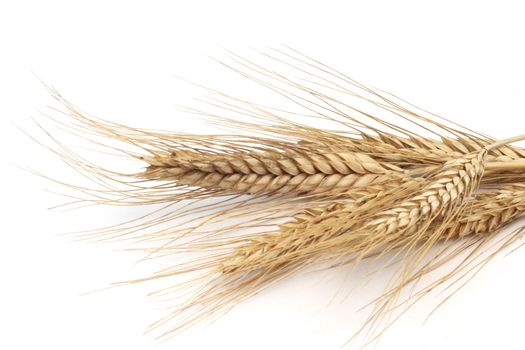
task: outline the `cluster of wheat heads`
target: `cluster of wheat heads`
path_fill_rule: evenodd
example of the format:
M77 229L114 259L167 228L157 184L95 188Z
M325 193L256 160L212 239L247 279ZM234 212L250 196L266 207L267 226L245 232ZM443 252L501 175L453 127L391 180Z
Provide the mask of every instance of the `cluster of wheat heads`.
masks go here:
M498 141L427 112L393 95L368 87L333 69L294 50L288 49L258 54L268 67L232 53L231 63L220 63L284 99L293 109L287 110L249 101L209 88L205 109L185 109L219 126L233 129L230 134L198 135L134 128L88 116L67 101L54 89L50 89L61 106L56 117L48 116L54 125L96 145L134 160L145 168L127 173L101 166L78 155L42 127L52 144L49 149L91 182L91 186L67 185L79 194L71 196L74 202L114 205L157 205L149 214L111 227L76 233L78 238L96 241L125 241L146 252L148 258L174 259L180 256L189 257L149 276L120 284L174 279L187 273L190 277L152 294L159 297L190 291L191 296L178 304L161 320L152 325L150 329L161 329L160 337L170 336L205 318L220 315L241 301L293 273L313 265L354 267L364 263L376 270L394 266L393 275L384 292L373 301L371 315L356 335L366 332L368 341L373 341L412 304L439 286L461 286L497 253L511 246L520 236L520 229L502 236L495 233L502 227L525 214L525 150L509 144L522 138ZM311 120L324 122L331 127L319 128L311 125ZM302 78L290 79L298 73Z

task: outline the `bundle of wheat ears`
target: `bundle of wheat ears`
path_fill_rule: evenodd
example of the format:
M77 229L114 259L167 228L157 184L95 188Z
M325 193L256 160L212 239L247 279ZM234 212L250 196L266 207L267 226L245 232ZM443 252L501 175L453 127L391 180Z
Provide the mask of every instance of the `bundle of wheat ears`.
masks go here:
M392 277L384 291L374 299L370 316L355 335L366 333L368 342L375 340L416 301L441 286L454 293L496 254L512 246L521 236L521 229L497 234L498 229L525 215L525 149L510 144L524 137L499 141L427 112L391 94L363 85L340 72L292 49L283 49L257 55L264 65L232 53L230 63L220 63L284 100L290 108L269 106L235 97L209 88L206 109L185 108L185 112L199 115L219 126L234 130L225 135L198 135L134 128L88 116L67 101L55 89L49 88L61 105L61 115L48 119L56 126L109 151L125 156L144 168L127 173L102 166L75 153L46 128L47 147L91 182L90 186L66 184L78 193L75 202L115 205L153 205L154 210L133 220L97 230L78 232L76 237L96 241L127 241L136 249L144 249L148 259L157 257L177 262L151 275L118 284L166 280L169 286L153 293L156 297L169 297L190 292L190 297L177 302L166 316L151 326L161 338L171 336L203 319L220 315L245 299L286 277L312 266L327 268L346 266L353 271L357 265L365 264L377 271L387 267L392 269ZM317 122L326 123L326 128L311 126Z

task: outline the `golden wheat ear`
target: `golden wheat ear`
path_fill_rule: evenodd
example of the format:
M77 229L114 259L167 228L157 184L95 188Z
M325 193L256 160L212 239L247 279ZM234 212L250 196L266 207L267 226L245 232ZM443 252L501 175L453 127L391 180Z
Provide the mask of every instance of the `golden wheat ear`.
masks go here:
M312 149L347 150L364 153L382 162L408 169L425 165L441 165L448 160L476 151L493 142L493 138L471 130L417 107L398 97L383 91L371 88L320 62L292 49L285 49L259 54L270 61L265 67L232 52L233 64L220 62L224 66L266 88L272 93L284 96L299 112L277 110L209 89L216 97L211 104L216 107L222 102L224 112L233 112L240 116L239 120L223 118L205 110L195 110L201 115L206 115L221 125L280 137L284 136L297 138L305 145L313 145ZM518 173L497 167L499 171L488 171L482 182L487 183L524 181L524 162L511 165L514 170L521 169ZM489 151L488 162L524 161L525 152L522 148L507 145ZM329 130L320 130L290 119L299 113L305 120L306 116L331 122L334 128ZM290 78L285 69L292 69L298 73L299 78ZM406 129L399 125L410 125ZM424 135L433 135L435 139ZM290 120L281 115L288 115ZM252 123L245 120L253 119Z
M102 179L126 186L121 191L113 190L107 195L124 195L129 192L133 201L141 198L133 192L140 192L140 196L152 198L148 202L155 203L218 195L247 194L260 196L273 195L297 195L343 191L353 187L364 186L383 181L391 175L400 174L404 170L392 164L382 164L366 154L350 152L315 151L301 147L298 142L233 135L192 135L160 131L143 130L97 119L83 113L60 95L57 91L50 88L54 96L65 109L64 113L71 118L68 124L57 119L52 120L71 133L94 143L106 151L116 152L135 160L147 168L133 173L124 174L98 166L68 151L54 138L49 135L60 151L56 153L63 159L86 174L95 173ZM104 138L108 141L107 146L103 144ZM125 199L119 197L119 204ZM111 204L109 197L105 203Z
M230 135L190 135L165 131L143 130L105 121L86 115L50 87L52 94L63 107L68 120L54 119L65 129L88 140L95 136L98 144L109 141L104 151L117 152L148 168L125 174L98 166L81 158L60 144L58 155L85 176L96 175L98 190L84 187L78 189L82 195L87 193L94 202L110 204L135 204L162 203L221 195L248 194L260 196L275 195L301 195L311 193L341 192L350 188L383 182L391 174L408 172L415 177L429 172L428 165L439 166L442 162L472 150L477 150L491 140L471 133L457 131L402 108L393 115L400 119L408 118L402 112L419 121L428 123L447 132L454 132L461 137L455 139L443 137L441 142L417 136L413 132L387 122L382 124L385 128L410 135L404 138L366 124L366 118L379 123L380 119L365 113L364 121L343 115L360 126L355 138L347 137L344 132L325 131L265 114L259 106L258 111L273 124L261 125L224 120L226 124L239 129L257 127L259 132L268 132L271 138ZM484 182L521 181L524 171L516 172L517 168L525 169L525 162L517 164L525 152L505 145L501 151L491 150L489 171ZM359 88L376 97L381 96L373 93L358 84ZM306 89L301 85L292 85L296 89ZM379 103L362 97L372 105ZM346 145L359 145L350 150ZM308 93L314 92L310 86Z

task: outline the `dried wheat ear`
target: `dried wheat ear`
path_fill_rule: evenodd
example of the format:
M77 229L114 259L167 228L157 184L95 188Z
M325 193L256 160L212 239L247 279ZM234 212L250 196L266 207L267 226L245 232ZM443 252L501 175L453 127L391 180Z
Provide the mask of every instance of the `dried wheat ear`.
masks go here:
M150 214L114 227L79 233L81 239L131 242L152 257L177 259L180 252L193 253L197 256L152 274L123 284L176 278L187 273L189 280L152 294L160 296L192 291L191 296L173 309L168 315L151 326L151 330L162 329L160 337L170 336L208 317L217 315L283 278L310 266L344 267L368 264L378 270L394 266L397 270L384 292L374 299L370 316L355 336L367 333L366 344L377 339L392 324L386 321L435 289L466 280L498 252L508 248L520 238L520 230L501 236L499 229L525 215L525 150L512 144L523 137L499 141L430 114L395 96L372 89L323 64L295 51L277 51L264 57L306 76L295 80L235 55L236 65L225 66L285 97L303 111L299 113L275 109L218 93L211 104L221 111L241 115L242 121L195 109L189 111L208 117L215 123L236 129L237 133L218 135L196 135L134 128L90 117L76 108L51 88L66 117L50 119L62 129L142 164L144 168L128 173L102 167L77 155L46 131L55 147L48 147L93 183L94 187L70 185L87 202L112 205L165 204ZM302 114L337 125L336 129L321 129L293 119ZM450 270L443 276L437 270L448 265ZM423 277L431 281L419 286Z

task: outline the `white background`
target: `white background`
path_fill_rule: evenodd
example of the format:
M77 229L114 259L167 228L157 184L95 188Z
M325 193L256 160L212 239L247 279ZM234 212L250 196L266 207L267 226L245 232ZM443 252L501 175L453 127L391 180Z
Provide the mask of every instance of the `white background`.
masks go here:
M133 125L191 131L201 125L180 114L174 104L187 104L200 95L175 75L235 91L235 84L226 79L223 70L206 56L228 57L220 47L246 52L250 47L262 50L287 44L374 86L390 91L445 117L500 138L525 133L525 20L521 1L328 1L317 2L293 1L234 2L230 1L10 1L0 2L0 119L2 198L0 246L0 349L339 349L360 323L354 314L359 305L360 291L355 292L347 302L329 303L342 281L337 271L296 276L247 301L211 325L196 327L160 345L142 331L162 313L158 305L145 301L146 290L139 285L83 296L131 273L138 255L113 252L114 246L68 243L59 233L94 223L102 225L128 218L137 213L102 209L71 211L47 210L63 199L46 191L48 183L16 168L13 164L32 166L52 176L61 176L61 164L22 135L12 124L30 127L30 118L39 116L51 98L32 72L61 91L80 108L100 117ZM523 349L523 316L525 312L525 252L521 250L509 256L496 259L423 326L423 320L435 304L430 300L418 304L386 334L376 349Z

